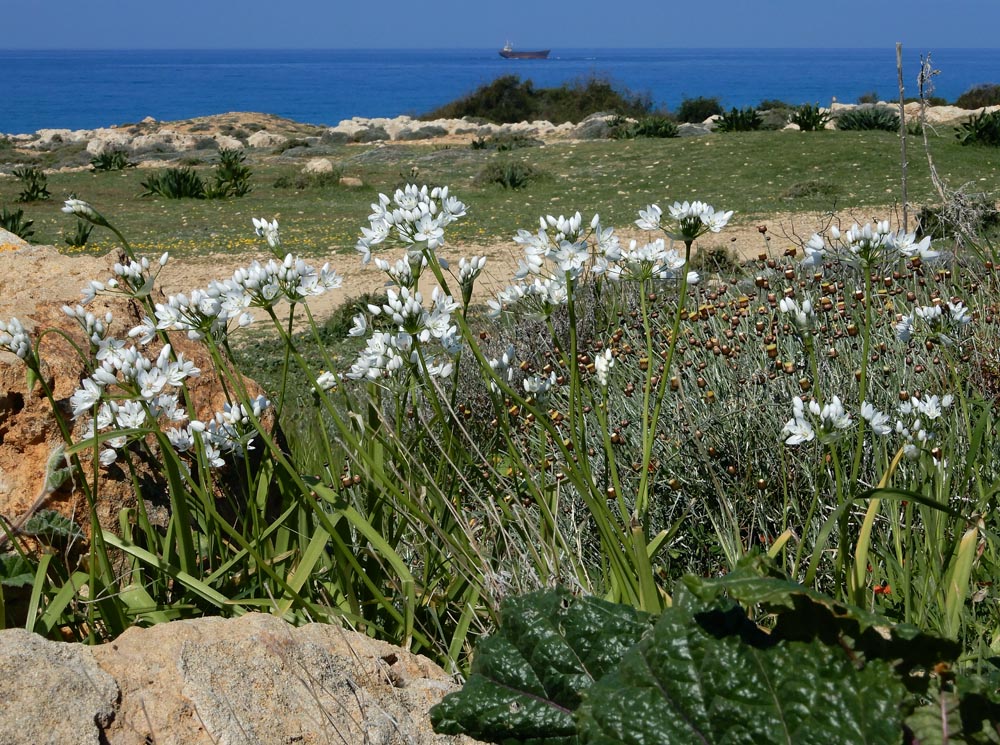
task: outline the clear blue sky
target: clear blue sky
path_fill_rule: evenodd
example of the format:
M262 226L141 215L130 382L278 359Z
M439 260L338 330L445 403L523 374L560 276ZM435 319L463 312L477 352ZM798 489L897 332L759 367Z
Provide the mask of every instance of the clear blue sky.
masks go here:
M693 2L689 0L492 0L486 4L475 0L244 0L235 3L216 0L172 0L168 2L89 0L0 0L5 32L0 37L0 49L233 48L499 48L508 37L520 48L672 47L886 47L899 41L912 50L957 47L996 47L1000 42L1000 0L718 0Z

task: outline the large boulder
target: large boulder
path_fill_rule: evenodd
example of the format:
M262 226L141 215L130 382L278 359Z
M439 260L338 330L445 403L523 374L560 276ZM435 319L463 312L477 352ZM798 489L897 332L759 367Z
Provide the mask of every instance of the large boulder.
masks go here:
M438 745L476 742L468 738L436 735L430 727L428 710L457 685L443 670L426 659L339 626L311 624L296 629L270 614L248 614L236 619L205 618L130 629L112 642L95 647L46 641L26 631L0 631L0 745L76 745L80 743L183 745L263 745L351 743Z
M285 144L289 139L282 135L274 133L270 133L265 130L259 130L250 136L247 141L248 146L252 148L274 148Z

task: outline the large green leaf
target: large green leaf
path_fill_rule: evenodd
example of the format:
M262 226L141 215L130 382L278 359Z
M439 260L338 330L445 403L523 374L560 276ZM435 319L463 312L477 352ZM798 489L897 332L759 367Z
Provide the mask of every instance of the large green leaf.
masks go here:
M469 680L461 691L448 696L431 711L432 722L437 732L449 734L464 733L485 741L558 744L577 742L577 727L573 714L580 704L582 695L593 683L614 669L628 650L650 629L653 618L632 608L591 597L577 598L564 590L533 593L504 603L500 631L479 644Z
M26 587L31 585L35 578L35 570L25 558L19 554L11 552L0 554L0 584L12 587Z
M899 743L901 731L900 705L907 693L887 662L873 661L858 670L846 649L817 643L776 641L747 620L743 609L727 601L718 601L696 613L689 607L673 607L664 612L652 633L626 654L619 669L599 681L589 691L578 713L582 740L588 743L645 745L655 743L790 743L808 745Z

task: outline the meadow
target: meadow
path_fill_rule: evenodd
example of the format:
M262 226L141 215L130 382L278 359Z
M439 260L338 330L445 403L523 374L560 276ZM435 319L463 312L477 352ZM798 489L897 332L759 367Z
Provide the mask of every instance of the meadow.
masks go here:
M503 603L547 587L569 591L547 610L556 616L592 597L635 614L639 627L688 609L687 628L741 601L740 618L763 630L848 654L847 689L873 670L893 676L884 743L925 726L929 706L961 708L957 673L990 703L995 699L1000 616L993 590L999 562L995 502L1000 486L997 251L990 231L973 221L946 222L937 237L899 227L899 139L890 132L740 132L684 139L550 143L498 153L455 144L311 147L366 184L357 190L331 184L275 189L275 181L296 178L302 163L272 158L253 166L253 191L238 200L139 199L146 171L52 173L47 184L55 199L29 205L37 242L61 243L71 213L98 226L82 251L125 250L116 288L134 296L149 318L120 344L99 320L78 316L90 344L89 374L66 410L52 401L69 434L82 421L85 437L68 437L65 453L92 503L100 498L102 470L151 460L164 464L155 484L170 513L166 527L153 524L141 501L121 514L117 532L90 521L93 539L77 568L54 545L42 560L19 548L3 565L29 578L26 604L7 601L5 622L94 642L112 638L126 627L191 616L266 610L299 624L314 619L344 623L428 655L457 673L485 674L472 649L503 624ZM275 255L204 291L153 303L142 256L238 253L252 247ZM310 265L334 252L354 255L357 243L389 278L389 287L322 320L307 315L310 298L338 290L339 277ZM224 412L196 424L184 410L185 363L162 350L175 334L203 344L232 396ZM995 192L1000 150L961 146L948 131L930 139L937 172L961 193ZM823 235L776 236L743 258L726 252L730 224L765 225L776 214L829 213ZM519 274L486 304L471 299L483 267L475 249L510 236L523 256ZM911 137L908 183L910 205L939 204L919 138ZM516 191L481 181L484 166L497 160L526 163L538 174ZM11 321L0 338L44 384L34 340ZM247 309L260 309L274 321L265 331L243 328ZM885 629L886 648L862 647L862 630ZM489 736L460 717L449 709L442 726ZM239 373L253 371L267 398L248 395ZM305 333L273 312L280 303L304 320ZM470 252L461 260L440 261L448 244ZM0 202L12 202L17 184L2 180ZM744 628L740 643L771 649ZM992 702L976 723L998 721ZM914 638L940 658L919 657ZM420 277L438 290L417 292ZM273 412L279 430L262 425Z

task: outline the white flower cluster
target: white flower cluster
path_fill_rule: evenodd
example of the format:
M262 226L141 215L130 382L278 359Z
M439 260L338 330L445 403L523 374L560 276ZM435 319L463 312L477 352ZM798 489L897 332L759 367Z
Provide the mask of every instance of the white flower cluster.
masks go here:
M217 337L227 332L232 322L241 327L252 324L251 308L271 308L281 302L298 303L342 286L342 278L326 264L318 270L300 258L287 254L283 261L271 260L264 264L254 260L248 267L237 269L229 280L211 282L206 289L170 296L165 303L157 303L155 307L155 320L147 318L131 333L146 339L152 338L156 330L176 330L185 332L191 339L199 339L210 334Z
M345 375L349 378L375 380L388 377L408 366L418 367L421 363L421 357L415 342L424 344L436 339L450 356L456 354L460 347L460 339L457 326L451 322L451 314L459 307L457 302L438 288L433 290L430 310L424 307L421 292L402 287L397 290L390 288L387 292L387 302L381 306L370 304L367 309L375 316L382 315L392 320L396 327L395 333L375 332L369 337L365 348ZM440 364L432 359L426 360L427 372L431 377L448 378L454 367L450 359ZM365 336L369 328L364 315L356 315L349 335L357 337Z
M604 275L613 280L639 281L677 279L686 264L686 257L660 237L643 244L633 239L626 248L622 246L612 227L603 227L597 214L591 220L588 231L584 231L582 217L577 213L570 217L542 217L536 234L520 229L513 240L522 246L525 254L515 275L518 282L499 292L496 299L488 301L491 316L506 311L518 311L535 318L546 318L559 306L566 303L574 284L587 273L597 276ZM639 212L638 227L646 231L663 230L671 240L692 240L708 232L718 232L727 224L733 212L717 212L708 204L697 202L674 203L668 210L670 224L665 224L662 210L654 204ZM684 274L690 284L700 281L696 272Z
M836 439L854 424L838 396L833 396L831 400L821 408L815 400L811 400L807 408L801 397L794 397L792 401L793 409L793 418L786 422L782 431L786 444L794 445L813 440L819 434L822 440L829 441Z
M902 317L896 325L897 338L906 343L914 338L916 332L922 331L930 341L946 346L953 346L957 340L972 320L967 307L959 300L951 300L946 303L915 307L912 312Z
M355 247L367 264L370 260L372 248L382 243L394 232L405 244L423 243L431 253L444 244L444 228L465 214L466 206L456 198L449 195L447 186L430 189L410 184L401 189L397 189L392 198L380 193L378 204L373 202L369 228L362 228L362 235Z
M0 321L0 348L6 349L14 354L23 360L27 360L31 349L30 337L17 317L11 319L6 323Z
M815 323L816 317L812 302L807 295L800 303L792 297L784 297L780 300L779 305L781 312L792 316L793 322L798 333L804 336L811 335Z
M934 436L931 422L941 418L944 412L951 407L953 400L951 394L940 397L936 395L921 396L915 395L898 404L898 417L893 425L889 416L867 401L861 403L860 415L875 435L882 437L895 433L904 438L903 449L906 457L914 460ZM781 433L787 445L796 445L816 439L827 442L834 440L855 424L845 410L838 396L834 396L829 403L821 408L816 401L810 401L807 407L799 396L792 399L793 417L785 425Z
M674 202L668 209L669 225L663 225L663 213L660 207L654 203L638 213L641 217L634 223L643 231L663 230L671 240L691 242L708 232L720 232L728 223L733 214L733 211L717 212L712 206L700 201L685 202Z
M500 358L496 359L490 359L489 364L491 368L502 382L508 386L512 386L517 365L514 345L510 344ZM496 382L491 380L490 387L494 393L499 392L500 389Z
M918 257L923 260L931 261L940 257L940 252L932 250L930 235L918 241L915 233L907 233L902 230L891 232L888 220L877 222L874 227L869 223L862 226L855 224L844 234L835 225L829 228L829 241L816 232L804 245L805 258L802 266L813 268L820 268L828 257L838 259L846 263L869 265L879 262Z

